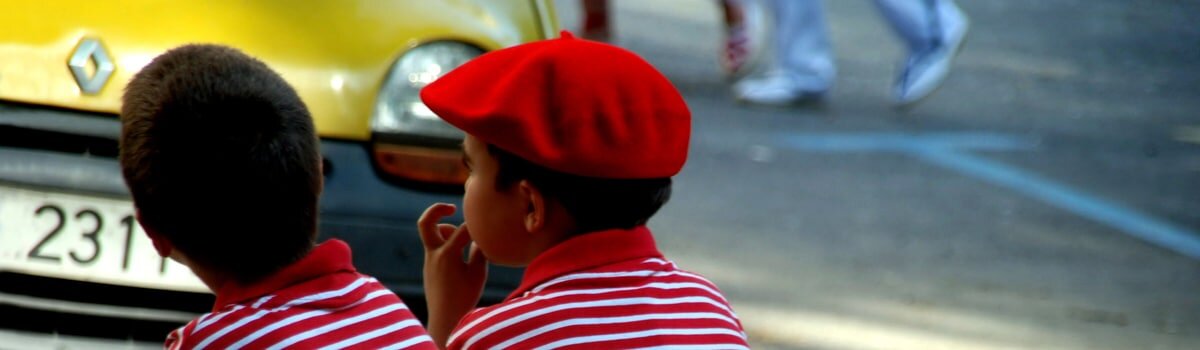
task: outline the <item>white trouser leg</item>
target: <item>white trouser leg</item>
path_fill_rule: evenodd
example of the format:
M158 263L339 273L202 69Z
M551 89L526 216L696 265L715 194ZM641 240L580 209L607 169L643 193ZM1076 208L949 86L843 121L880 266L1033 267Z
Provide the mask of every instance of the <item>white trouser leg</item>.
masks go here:
M960 25L961 17L958 7L952 0L874 0L884 18L887 19L894 31L904 43L910 54L921 52L932 48L945 38L948 26Z
M792 79L796 86L803 90L813 92L823 92L831 87L835 78L836 70L822 0L773 0L770 4L775 17L775 54L777 74L783 74Z

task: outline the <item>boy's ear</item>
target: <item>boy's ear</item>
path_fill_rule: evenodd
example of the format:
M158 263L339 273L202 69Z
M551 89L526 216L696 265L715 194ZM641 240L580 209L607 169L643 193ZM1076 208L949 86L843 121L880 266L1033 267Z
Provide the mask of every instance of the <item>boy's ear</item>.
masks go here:
M541 191L527 180L521 180L518 184L519 192L521 201L525 204L526 208L524 220L525 228L528 232L537 232L543 229L546 223L547 202Z
M140 209L135 209L135 216L138 223L151 241L153 246L160 257L169 257L174 251L173 243L149 226L142 224Z

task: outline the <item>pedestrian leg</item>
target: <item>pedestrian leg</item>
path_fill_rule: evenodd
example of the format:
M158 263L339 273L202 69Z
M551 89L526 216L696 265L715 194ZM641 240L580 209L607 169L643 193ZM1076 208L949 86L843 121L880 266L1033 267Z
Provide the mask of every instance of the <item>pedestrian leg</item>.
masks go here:
M769 3L769 8L774 14L774 59L764 77L746 80L734 86L735 94L741 100L752 103L771 104L787 104L822 98L833 84L836 72L822 0L776 0Z
M951 64L964 38L969 25L967 17L952 0L874 0L878 8L907 47L907 57L893 87L894 100L898 105L905 106L916 102L931 94L942 83L949 72Z

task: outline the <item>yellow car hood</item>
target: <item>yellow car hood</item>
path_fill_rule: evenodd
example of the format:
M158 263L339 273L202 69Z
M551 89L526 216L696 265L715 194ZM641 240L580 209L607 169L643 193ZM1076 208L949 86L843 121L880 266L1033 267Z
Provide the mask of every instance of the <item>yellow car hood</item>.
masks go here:
M490 50L556 35L550 0L489 0L311 1L266 0L164 1L142 0L118 1L55 1L11 1L0 12L0 100L110 113L119 112L120 96L127 81L154 57L170 48L189 43L218 43L236 47L267 62L297 89L313 114L322 137L364 140L370 137L369 121L378 91L393 61L408 49L427 41L458 40ZM111 62L112 73L97 92L89 94L81 88L68 64L73 52L87 39L95 40ZM92 57L83 64L84 78L95 78L98 57Z

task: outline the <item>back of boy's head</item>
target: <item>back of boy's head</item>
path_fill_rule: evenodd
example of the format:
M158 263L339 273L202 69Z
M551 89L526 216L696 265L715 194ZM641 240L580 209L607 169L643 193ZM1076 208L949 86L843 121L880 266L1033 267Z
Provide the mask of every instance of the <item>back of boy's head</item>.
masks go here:
M452 71L423 89L421 96L424 103L442 119L486 143L499 162L498 186L503 190L522 180L527 180L549 197L558 201L574 219L578 233L643 225L670 197L671 177L678 173L686 161L690 131L690 113L682 97L665 76L634 53L612 45L577 39L564 31L562 38L531 43L488 53Z
M167 239L192 262L229 275L242 283L258 280L306 255L314 244L317 227L317 206L322 184L318 143L310 113L292 87L265 64L233 48L214 45L188 45L170 50L155 59L132 78L123 96L120 159L122 171L144 226Z

